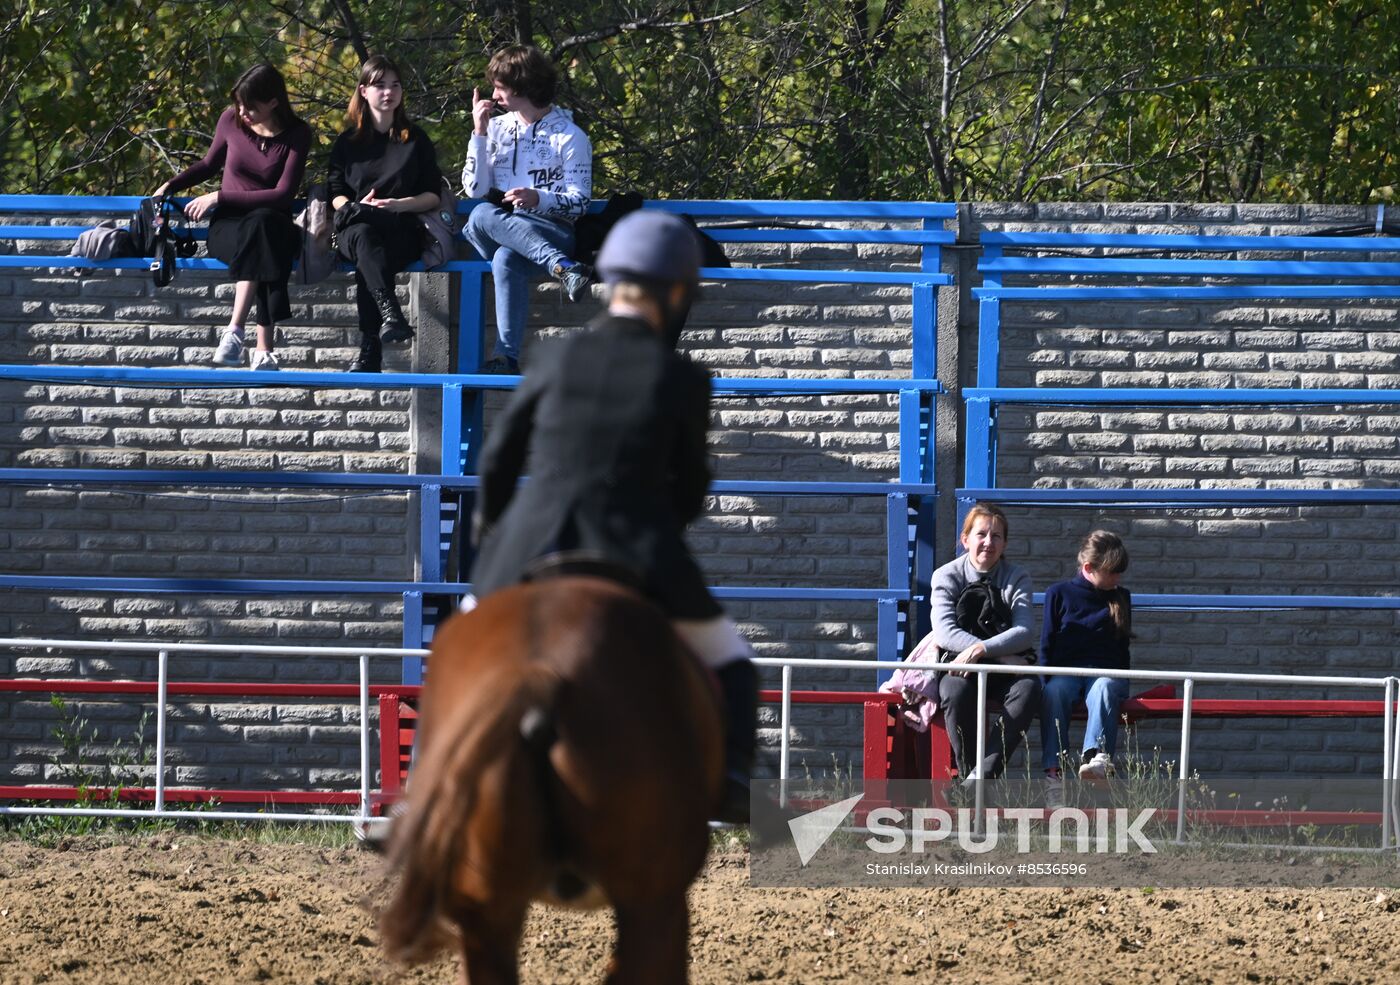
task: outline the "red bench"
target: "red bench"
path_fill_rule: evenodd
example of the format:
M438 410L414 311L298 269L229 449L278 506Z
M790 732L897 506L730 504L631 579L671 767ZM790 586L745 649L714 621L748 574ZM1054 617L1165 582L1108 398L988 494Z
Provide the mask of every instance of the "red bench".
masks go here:
M875 763L876 773L871 773L870 748L868 741L866 776L880 776L877 770L884 768L883 778L896 779L910 778L948 780L956 775L950 744L940 715L927 733L920 733L909 727L891 707L888 717L888 755L883 764ZM1293 700L1259 699L1192 699L1192 718L1348 718L1383 717L1384 701L1317 699ZM1175 696L1174 685L1163 683L1124 701L1120 711L1130 724L1145 719L1180 718L1185 701ZM1083 719L1085 714L1082 708L1073 717Z

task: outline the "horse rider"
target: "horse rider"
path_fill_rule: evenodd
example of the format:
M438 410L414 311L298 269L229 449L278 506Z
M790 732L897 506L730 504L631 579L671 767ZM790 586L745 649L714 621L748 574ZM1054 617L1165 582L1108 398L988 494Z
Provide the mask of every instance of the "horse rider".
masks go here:
M539 348L521 383L489 429L480 460L481 486L471 532L479 550L472 569L473 590L479 597L524 580L543 559L585 559L625 570L636 587L666 613L680 636L718 678L725 712L725 792L716 818L740 824L749 820L749 776L754 757L757 681L752 649L714 599L684 541L685 526L701 514L711 475L706 451L710 393L709 374L674 350L698 286L701 251L697 236L683 220L661 212L637 211L621 219L610 232L598 256L595 270L610 290L608 309L583 332ZM517 491L522 472L531 480Z

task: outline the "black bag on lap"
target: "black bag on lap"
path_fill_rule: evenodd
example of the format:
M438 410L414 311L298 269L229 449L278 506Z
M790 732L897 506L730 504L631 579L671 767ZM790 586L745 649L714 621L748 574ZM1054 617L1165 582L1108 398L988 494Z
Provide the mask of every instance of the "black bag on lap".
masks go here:
M962 591L954 603L954 616L957 627L983 641L1011 628L1012 622L1010 609L995 586L984 580L969 583ZM949 663L959 652L939 646L936 660L941 664ZM933 674L933 686L936 690L940 685L943 672Z
M955 619L959 628L983 640L991 638L1011 628L1012 622L1010 609L1003 599L999 590L985 580L979 580L967 585L956 600L954 607ZM956 656L958 652L940 648L940 662Z

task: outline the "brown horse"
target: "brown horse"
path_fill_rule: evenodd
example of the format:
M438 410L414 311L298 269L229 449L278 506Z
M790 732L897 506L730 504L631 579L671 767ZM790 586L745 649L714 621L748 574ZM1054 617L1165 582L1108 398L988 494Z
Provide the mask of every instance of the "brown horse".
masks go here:
M518 982L517 950L527 908L535 900L578 906L610 905L616 910L617 940L606 982L666 985L688 981L688 887L702 867L708 846L707 820L719 797L722 776L721 721L713 684L658 609L627 588L600 578L570 575L536 581L491 594L472 612L451 618L434 638L422 701L417 759L407 784L407 812L396 820L390 857L402 880L380 923L385 949L391 959L423 961L456 938L462 956L464 981L474 985Z

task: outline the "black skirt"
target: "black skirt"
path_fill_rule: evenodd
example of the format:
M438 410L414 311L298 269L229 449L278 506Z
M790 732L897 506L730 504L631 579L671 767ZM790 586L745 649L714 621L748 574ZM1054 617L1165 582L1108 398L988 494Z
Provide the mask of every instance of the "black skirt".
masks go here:
M211 219L207 244L209 254L225 263L231 280L258 282L265 290L260 291L259 302L273 309L262 314L274 321L283 321L290 318L287 286L293 263L300 252L301 236L289 213L279 209L261 208L245 211L219 205Z

